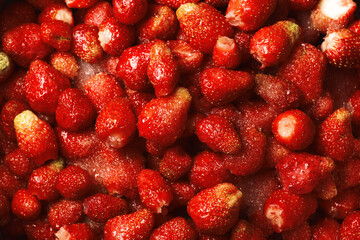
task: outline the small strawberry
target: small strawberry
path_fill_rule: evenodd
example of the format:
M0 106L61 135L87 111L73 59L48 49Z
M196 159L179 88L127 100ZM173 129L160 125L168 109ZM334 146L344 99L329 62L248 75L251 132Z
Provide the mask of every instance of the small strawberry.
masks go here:
M59 229L65 225L69 225L78 222L81 218L83 214L83 208L81 202L70 200L64 199L62 199L52 203L49 207L48 214L49 223L53 228L58 229Z
M35 163L30 159L23 154L19 148L16 149L5 156L5 162L8 166L10 171L17 176L26 179L28 178L35 168Z
M187 206L187 211L194 222L196 227L196 230L201 233L214 234L219 235L224 234L230 230L236 223L239 213L242 196L242 194L237 187L229 183L222 183L203 190L190 200Z
M312 239L315 240L337 240L338 238L339 231L340 227L340 224L335 220L331 218L324 218L312 225Z
M320 120L320 122L326 119L330 114L334 112L334 100L330 93L328 91L324 91L326 92L323 92L319 98L318 98L308 106L306 113L313 119L319 122Z
M25 86L24 82L25 82L26 71L22 69L18 69L1 85L2 87L2 94L5 99L9 100L11 99L20 101L26 103L27 101L25 90Z
M325 54L330 64L340 68L349 68L356 69L360 67L360 60L359 56L360 52L360 36L348 29L340 29L340 30L328 32L327 36L325 37L323 42L321 45L321 49Z
M339 234L339 236L338 236L340 240L356 240L360 239L360 211L355 211L351 213L345 218L340 227Z
M36 164L41 165L50 159L57 159L58 155L58 144L53 130L50 125L46 122L40 119L32 112L28 110L26 110L16 116L14 120L14 125L18 144L20 149L25 155L33 160Z
M184 181L179 181L175 182L170 182L173 194L173 199L170 206L170 209L175 209L179 207L183 207L187 206L188 202L196 195L197 191L197 187L196 187L188 182Z
M213 50L213 53L212 58L216 66L221 67L232 69L234 69L239 66L242 61L243 61L242 56L240 50L236 44L236 42L233 38L229 38L225 36L220 36L217 40Z
M83 205L84 207L84 213L91 219L98 222L107 222L111 218L127 213L128 208L125 200L121 198L112 196L102 193L98 193L89 197L85 198Z
M106 19L114 16L112 7L110 3L105 1L99 1L94 5L88 9L87 9L86 13L84 17L84 23L88 25L92 25L98 27L99 27L102 22Z
M334 198L338 193L338 191L333 175L330 174L321 181L314 190L314 192L316 195L318 199L327 200Z
M17 177L12 173L6 165L2 164L0 166L0 191L4 193L9 199L14 195L16 191L22 188L24 188L24 183Z
M239 71L231 70L220 68L209 68L204 70L201 74L200 87L201 85L201 92L209 102L215 105L221 105L229 103L236 99L246 92L252 88L254 84L254 80L250 73L243 71Z
M177 17L180 23L181 28L189 39L189 43L195 48L205 53L212 53L214 47L219 36L232 37L233 33L233 29L222 14L215 8L205 3L201 3L197 4L193 3L187 3L179 7L176 12Z
M39 24L52 21L53 20L57 20L62 21L72 26L74 25L74 21L72 11L62 3L53 3L55 4L50 4L45 7L41 12L38 17L38 20Z
M144 18L147 12L148 5L148 1L144 0L113 0L112 2L114 15L120 23L127 25L129 25L134 24L138 22L143 18ZM126 6L128 7L123 7Z
M118 216L109 220L105 225L104 234L104 240L115 240L119 239L128 240L140 240L148 238L150 235L154 225L154 215L147 209L143 209L130 214Z
M155 91L155 95L158 97L166 96L172 93L175 88L179 78L179 74L178 70L177 63L169 47L161 40L156 40L150 50L149 63L147 73L150 82L153 86Z
M65 0L66 5L70 8L88 8L94 5L98 0Z
M159 240L168 238L170 239L195 240L197 239L197 235L190 225L184 218L180 217L176 217L172 219L163 224L159 227L155 229L152 233L150 237L150 240Z
M50 57L50 59L49 63L57 70L67 77L71 79L73 79L78 75L79 69L79 65L76 60L75 56L69 52L62 52L58 51L53 53Z
M41 37L41 30L39 25L32 23L28 23L26 24L20 25L10 30L5 33L2 39L2 45L5 52L11 57L14 62L23 67L28 67L31 62L36 59L43 59L49 55L52 50L50 46L44 43Z
M136 115L137 116L140 114L143 108L149 102L156 97L155 96L153 93L149 92L145 92L132 90L128 88L125 89L126 93L129 100Z
M87 240L95 240L95 237L93 231L88 224L84 223L77 223L79 224L74 224L66 225L60 228L59 231L55 233L55 236L60 240L80 240L78 239Z
M184 176L190 171L192 163L192 159L191 158L184 149L177 145L176 145L167 149L164 155L159 164L159 172L160 172L162 176L171 181L175 181Z
M71 29L70 25L62 21L58 20L51 20L53 21L46 22L41 24L40 29L41 27L41 35L43 42L53 47L57 50L62 51L66 51L70 50L72 33L71 35Z
M315 146L319 154L327 156L337 161L344 161L353 155L353 144L354 144L351 125L351 117L350 112L343 108L341 108L335 111L318 126L317 134L315 138Z
M234 0L230 0L226 12L226 18L229 23L234 26L244 31L254 31L260 28L266 21L270 16L276 7L277 1L275 0L240 0L238 1Z
M121 148L128 144L132 139L135 133L136 129L136 122L137 120L134 114L129 101L125 98L116 98L106 104L97 117L95 126L96 132L100 139L108 145L114 148Z
M254 58L262 64L261 68L278 65L279 63L283 62L288 58L292 51L295 45L299 42L301 35L302 31L300 26L290 21L280 21L274 24L274 25L262 28L256 32L253 36L251 40L250 47L250 52Z
M311 12L311 23L314 28L323 33L344 28L352 21L356 7L356 3L352 0L320 0L315 7Z
M13 214L19 218L23 220L33 220L37 218L40 214L41 210L41 205L40 201L27 190L25 189L19 189L14 195L11 202L11 209Z

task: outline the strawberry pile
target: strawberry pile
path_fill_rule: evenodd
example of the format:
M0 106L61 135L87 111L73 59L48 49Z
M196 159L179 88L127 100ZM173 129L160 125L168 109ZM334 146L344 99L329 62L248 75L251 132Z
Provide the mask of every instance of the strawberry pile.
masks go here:
M360 13L354 0L127 0L19 0L0 2L0 239L58 240L197 240L325 240L360 240Z

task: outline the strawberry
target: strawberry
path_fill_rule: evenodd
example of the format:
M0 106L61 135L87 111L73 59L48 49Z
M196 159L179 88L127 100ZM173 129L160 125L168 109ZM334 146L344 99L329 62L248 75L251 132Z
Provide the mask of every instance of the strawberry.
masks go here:
M315 240L320 240L324 239L329 240L334 240L338 239L338 235L340 227L340 224L335 220L331 218L325 218L315 223L312 227L312 239Z
M226 12L226 19L231 25L236 27L244 31L254 31L260 28L266 21L270 16L276 7L277 1L275 0L240 0L238 1L234 0L230 0Z
M303 94L305 103L308 103L316 99L320 96L325 75L326 65L326 58L324 54L319 50L313 46L307 43L303 43L296 47L290 56L288 60L281 65L277 74L278 76L283 78L294 83L300 90Z
M288 231L282 233L282 236L283 240L294 240L301 239L308 240L312 239L312 234L310 225L306 222L304 224L292 230Z
M338 190L335 183L333 175L329 175L323 179L317 186L314 190L314 192L319 199L326 200L332 199L334 197L338 194Z
M180 87L175 90L174 93L168 96L151 100L142 110L138 118L138 122L137 124L140 137L141 136L148 140L153 141L162 146L170 146L179 138L184 130L186 125L187 113L190 107L191 97L188 90L186 88Z
M239 220L239 221L236 225L232 230L230 239L233 240L247 239L262 240L266 240L265 235L260 228L257 227L250 223L245 220Z
M127 213L128 208L125 200L124 199L112 196L102 193L98 193L89 197L85 198L83 205L84 207L84 213L91 219L97 222L107 222L111 218Z
M171 181L175 181L184 176L190 171L192 163L192 159L191 158L184 149L177 145L176 145L167 149L164 155L159 164L159 172L160 172L162 176Z
M98 0L65 0L65 2L69 8L88 8L94 5Z
M354 187L360 184L360 176L358 173L358 171L360 167L360 159L358 158L349 158L339 169L338 167L338 172L337 176L341 182L343 187L347 188L352 187Z
M290 21L280 21L273 25L262 28L256 32L253 36L251 40L250 47L250 52L254 58L262 64L261 68L278 65L280 63L285 61L289 56L294 46L298 43L301 36L302 31L300 26Z
M14 215L23 220L33 220L37 218L40 214L41 210L41 205L40 201L27 190L25 189L19 189L14 195L11 202L11 210Z
M346 104L346 107L349 111L351 115L352 124L353 123L357 125L360 125L360 90L358 90L349 96L349 97Z
M5 162L8 166L10 171L17 176L26 179L28 178L35 168L35 166L34 162L23 154L19 148L16 149L5 156Z
M118 56L127 48L133 44L135 40L135 30L131 26L127 26L120 23L114 17L110 17L103 20L99 26L98 38L101 46L104 51L109 54Z
M81 218L83 214L83 208L81 202L66 199L62 199L52 203L49 207L48 214L49 223L53 228L58 229L59 229L65 225L69 225L78 222Z
M323 42L321 45L321 49L325 54L330 64L340 68L351 68L356 69L360 67L360 59L358 56L360 53L360 36L348 29L340 29L340 30L328 32L327 36L325 37Z
M217 40L213 50L213 53L212 58L216 66L221 67L232 69L235 69L243 61L242 56L240 50L236 44L236 42L234 39L226 37L227 36L220 36Z
M32 109L39 112L49 114L55 113L58 100L61 92L66 89L70 87L70 82L68 78L64 76L50 65L42 60L34 60L31 64L25 78L25 88L26 96Z
M233 30L229 23L227 23L225 17L217 10L213 7L205 3L201 3L197 4L193 3L187 3L179 7L176 12L176 15L180 24L181 29L183 30L191 45L195 48L203 52L208 54L212 53L214 47L219 36L233 37Z
M100 139L108 145L114 148L122 148L131 141L135 133L136 129L136 118L129 102L126 98L116 98L106 104L97 117L95 126L96 132Z
M50 159L57 159L58 155L58 144L53 130L50 125L46 122L38 118L34 113L29 110L26 110L16 116L14 120L14 125L18 144L20 149L25 155L33 160L36 164L41 165Z
M46 22L41 24L40 29L41 27L41 35L43 42L53 47L57 50L62 51L66 51L70 50L71 42L71 29L70 25L62 21L58 20L51 20L53 21Z
M306 113L313 119L319 122L320 120L320 122L326 119L330 114L334 112L334 100L329 91L324 91L326 92L323 92L319 98L318 98L308 106Z
M79 224L74 224L66 225L60 228L58 232L54 233L58 240L76 240L80 239L87 240L94 240L95 238L94 234L90 226L84 223L77 223Z
M146 13L147 13L148 3L146 0L113 0L112 2L114 15L120 23L127 25L135 24L145 17ZM125 7L123 6L129 6L127 7L123 8Z
M110 3L105 1L99 1L94 5L88 9L87 9L86 13L84 17L84 23L88 25L92 25L98 27L99 27L102 22L106 19L114 16L113 13L112 7Z
M41 30L39 25L32 23L25 23L27 24L20 25L10 30L5 33L2 39L2 43L4 51L11 57L14 62L23 67L28 67L33 60L38 59L43 59L49 55L52 51L51 47L44 43L41 37Z
M0 68L0 82L4 82L6 80L10 77L14 70L14 66L13 62L9 56L5 53L4 52L0 52L0 59L1 63Z
M166 96L172 93L175 88L179 78L178 73L177 63L169 47L161 40L156 40L150 50L149 63L147 73L150 82L153 86L155 91L155 95L158 97Z
M149 237L154 225L154 215L150 211L146 209L142 209L130 214L115 217L111 219L106 223L104 231L104 240L114 240L118 239L129 240L138 240L145 239Z
M16 140L16 135L14 127L14 118L23 111L29 109L29 108L25 103L15 100L11 100L7 102L6 102L2 108L0 115L0 121L1 127L3 132L9 139Z
M332 1L324 0L320 0L315 7L311 12L311 23L314 28L323 33L344 28L352 21L356 7L356 3L352 0L330 0Z
M180 217L176 217L172 219L163 224L159 227L155 229L152 233L150 237L150 240L159 240L169 238L175 239L190 240L195 240L197 239L197 235L195 231L193 230L191 226L184 218Z
M98 39L98 29L94 26L84 24L80 24L75 26L72 30L72 41L71 52L83 60L89 63L95 63L102 58L103 51Z
M360 239L360 234L359 236L360 230L360 211L354 211L345 218L340 227L339 234L339 239L341 240Z
M187 206L188 202L195 196L197 192L197 188L193 185L188 182L182 181L179 181L175 182L170 182L173 194L173 199L170 206L168 207L171 209L175 209L179 207L183 207Z
M53 53L50 57L50 64L57 70L67 77L71 79L73 79L78 75L79 69L79 65L76 60L75 56L68 52L62 52L58 51Z
M55 4L50 4L45 7L41 12L38 17L38 20L39 24L52 21L53 20L57 20L62 21L72 26L74 25L74 20L73 15L71 10L62 3L53 3Z
M334 162L331 158L323 157L306 153L293 153L283 158L277 163L276 167L279 177L279 179L283 187L283 189L291 192L297 194L303 194L310 193L319 183L323 179L327 176L334 170L335 166Z
M12 173L6 165L2 164L0 166L0 191L6 196L10 199L14 195L16 191L24 187L24 183L17 177Z
M187 206L187 211L194 222L196 227L196 230L201 233L214 234L219 235L224 234L230 230L236 223L239 213L242 195L238 188L232 184L228 183L221 183L209 188L207 188L201 191L194 197L190 200Z
M25 86L24 82L25 82L26 71L22 69L18 69L1 85L2 87L2 91L1 89L2 94L5 99L9 100L11 99L20 101L26 103L27 101L25 90Z
M254 80L252 76L248 72L231 70L220 68L209 68L204 70L201 74L200 87L201 85L201 92L209 102L215 105L223 105L231 102L245 93L252 88L254 84Z
M134 111L137 117L140 114L144 106L154 98L155 98L155 95L153 93L147 92L136 91L126 88L126 93Z
M351 125L351 119L350 112L343 108L341 108L335 111L318 126L317 134L315 138L315 145L316 149L319 154L324 155L330 157L336 161L344 161L352 156L353 150L353 144L354 144Z

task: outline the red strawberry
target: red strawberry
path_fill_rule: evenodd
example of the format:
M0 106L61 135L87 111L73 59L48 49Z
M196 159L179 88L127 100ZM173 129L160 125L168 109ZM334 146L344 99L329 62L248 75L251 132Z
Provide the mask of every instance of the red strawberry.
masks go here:
M265 235L261 229L248 222L245 220L240 220L232 230L230 239L233 240L249 239L256 240L266 240Z
M324 0L320 0L315 7L311 12L311 23L314 28L323 33L344 28L352 21L356 7L356 3L352 0L330 0L332 1Z
M197 4L193 3L187 3L179 7L176 12L177 17L180 23L180 26L189 40L189 43L195 48L205 53L212 53L214 47L219 36L233 37L233 30L229 23L227 23L225 17L218 10L211 6L205 3L201 3Z
M316 99L320 96L322 88L322 84L324 80L326 67L326 58L324 54L319 50L315 47L306 43L304 43L299 46L295 48L293 52L290 56L288 60L281 65L277 75L292 82L300 89L304 96L304 102L308 103Z
M213 50L213 53L212 58L216 66L221 67L232 69L234 69L243 61L241 53L239 48L237 47L236 42L234 39L226 37L227 36L220 36L217 40Z
M321 96L314 101L307 109L306 113L313 119L317 121L322 121L326 119L334 110L334 100L330 93L328 91L324 91Z
M346 108L350 111L351 115L352 123L357 124L355 125L360 125L360 90L357 90L349 97L346 104Z
M134 43L135 39L135 31L133 27L124 25L120 23L114 17L110 17L103 20L101 24L99 25L99 29L98 38L101 46L105 52L111 55L115 55L117 56L121 54L125 49L129 47Z
M341 30L333 31L329 32L325 38L323 43L321 45L321 49L325 54L330 64L340 68L351 68L356 69L360 67L360 56L359 58L360 50L360 36L348 29L339 29Z
M26 24L20 25L10 30L5 33L2 39L2 43L4 51L11 57L14 62L23 67L28 67L31 62L36 59L42 59L48 56L51 52L51 47L44 43L41 37L40 25L32 23L28 23Z
M293 153L283 158L277 163L276 167L279 177L279 179L284 189L293 193L298 194L303 194L310 193L319 183L323 179L327 176L334 170L335 166L334 162L331 158L323 157L306 153Z
M273 25L262 28L256 32L253 36L251 40L250 48L250 52L254 58L262 64L261 68L278 65L280 63L285 61L289 56L292 51L293 47L298 43L301 36L302 31L300 26L290 21L280 21Z
M171 185L172 190L173 194L173 199L170 206L170 209L175 209L179 207L185 207L191 199L195 196L197 192L197 188L193 185L188 182L182 181L178 181L176 182L172 182Z
M45 7L39 15L38 18L39 25L40 24L54 20L57 20L62 21L72 26L74 25L74 21L72 13L72 11L62 3L61 4L57 3L53 4L50 4Z
M229 23L234 26L244 31L253 31L259 29L266 21L270 16L276 7L277 1L275 0L241 0L237 1L235 0L230 0L226 12L226 18Z
M52 228L48 222L46 218L40 218L34 221L25 222L24 225L24 230L25 228L26 235L29 239L38 240L44 239L45 240L49 240L54 239L55 229Z
M159 97L165 96L171 94L175 88L179 78L178 73L177 63L169 47L161 40L156 40L150 50L149 63L147 73L150 82L153 86L155 91L156 96Z
M53 130L50 125L46 122L40 119L32 112L28 110L26 110L16 116L14 120L14 124L18 143L20 149L25 155L33 160L36 164L41 165L45 162L50 159L57 159L58 155L58 146L56 138Z
M209 68L204 70L201 74L200 87L201 85L201 92L209 102L213 104L220 105L226 104L236 99L246 92L252 88L254 84L254 80L252 76L248 73L243 71L237 71L220 68Z
M186 125L187 113L190 107L191 97L188 90L185 88L180 87L175 90L173 94L168 96L151 100L142 110L138 118L138 127L139 135L148 140L153 141L162 146L170 146L179 138L184 130Z
M27 179L33 171L35 167L35 166L34 162L23 154L19 148L16 149L5 156L5 162L8 166L10 171L17 176L23 178Z
M55 113L56 108L60 94L64 90L70 87L70 82L68 78L64 76L50 65L42 60L34 60L31 64L29 69L26 75L25 82L25 86L26 96L32 109L39 112L47 114L51 114Z
M65 0L65 2L69 8L88 8L95 4L98 0Z
M350 187L354 187L360 184L360 177L359 173L360 167L360 159L358 158L351 158L346 161L343 165L339 167L337 173L337 177L338 177L342 187L348 188Z
M99 27L102 22L106 19L114 16L113 12L112 7L110 3L105 1L100 1L91 7L92 8L87 9L86 13L84 17L84 23L89 25L93 25L94 26Z
M327 177L320 182L314 190L314 192L319 199L327 200L331 199L337 195L338 193L338 191L334 179L333 175L328 175Z
M197 239L197 235L190 225L184 218L180 217L176 217L172 219L163 224L159 227L153 231L150 237L150 240L159 240L169 238L174 239L191 240L195 240Z
M104 223L110 219L119 215L122 215L126 213L128 208L125 200L121 198L116 197L101 193L98 193L86 198L84 201L84 213L90 218L95 221L100 222L104 222Z
M58 51L54 53L53 53L50 58L50 64L57 70L67 77L71 79L75 78L78 74L79 70L79 65L76 60L75 56L68 52L62 52Z
M104 240L115 240L119 239L128 240L138 240L145 239L149 237L154 225L154 216L150 211L146 209L142 209L130 214L115 217L111 219L106 223L104 231Z
M192 159L191 158L184 149L177 145L174 146L169 148L168 148L165 153L159 164L159 171L163 177L164 176L167 179L171 181L175 181L184 176L190 171L192 163Z
M85 240L95 240L95 237L93 231L88 224L83 223L80 223L76 224L66 225L62 227L61 227L59 231L55 233L55 236L60 240L76 240L80 239Z
M282 236L283 240L295 240L299 239L308 240L312 239L312 235L311 228L307 222L305 222L305 223L298 227L292 230L288 231L282 233Z
M60 229L62 226L72 224L78 222L81 218L83 214L83 208L81 202L70 200L65 199L61 199L51 204L48 211L48 216L49 222L51 226L52 227L56 229Z
M41 210L41 205L40 201L27 190L25 189L19 189L14 195L11 202L11 209L13 214L19 218L23 220L33 220L37 218L40 214Z
M345 218L341 225L339 232L339 236L338 236L340 240L355 240L360 239L360 234L359 236L360 230L360 211L354 211Z
M103 56L103 51L99 42L98 37L98 31L97 27L89 25L83 24L79 24L72 29L72 41L71 52L83 60L89 63L95 63Z
M315 139L315 146L319 154L327 156L332 158L337 161L344 161L353 155L353 144L354 144L351 125L351 119L350 112L343 108L340 108L332 113L327 119L320 124L317 131L317 135Z
M29 108L25 103L15 100L11 100L7 102L6 102L2 108L0 115L0 124L3 132L9 139L16 140L16 135L14 127L14 119L17 115L23 111L28 109Z
M51 21L42 23L40 27L41 29L41 36L43 41L47 44L51 46L60 51L66 51L70 50L71 42L71 28L69 24L59 20L53 20Z
M324 218L312 225L312 239L315 240L337 240L338 238L339 231L340 227L340 224L335 220L331 218Z
M1 91L4 98L9 100L11 99L21 101L25 103L27 100L25 90L25 86L24 82L25 82L26 71L21 69L17 69L1 86L2 86L2 91Z
M96 120L95 129L96 127L96 132L100 139L108 145L115 148L122 148L131 141L135 133L136 129L136 118L129 102L126 98L116 98L111 101L105 105L105 106L101 111Z
M238 188L232 184L228 183L222 183L210 188L207 188L203 190L190 200L187 206L187 211L194 222L196 227L196 230L201 233L214 234L219 235L224 234L230 230L236 223L239 213L242 195Z
M16 191L24 187L24 183L10 171L8 167L3 164L1 164L0 167L0 191L4 193L9 199L14 195Z
M138 22L145 16L147 11L148 3L146 0L113 0L112 2L114 15L120 23L127 25L129 25L134 24ZM128 7L123 7L126 6Z
M126 88L126 93L134 111L137 117L140 114L143 108L149 102L154 98L155 98L155 95L153 93L147 92L137 91Z

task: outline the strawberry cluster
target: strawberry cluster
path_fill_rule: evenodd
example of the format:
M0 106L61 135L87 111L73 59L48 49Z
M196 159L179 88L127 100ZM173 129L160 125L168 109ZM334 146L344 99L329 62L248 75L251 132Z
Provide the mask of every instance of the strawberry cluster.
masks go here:
M0 239L58 240L224 240L264 240L268 239L299 240L360 240L360 16L354 0L128 0L20 0L0 2Z

